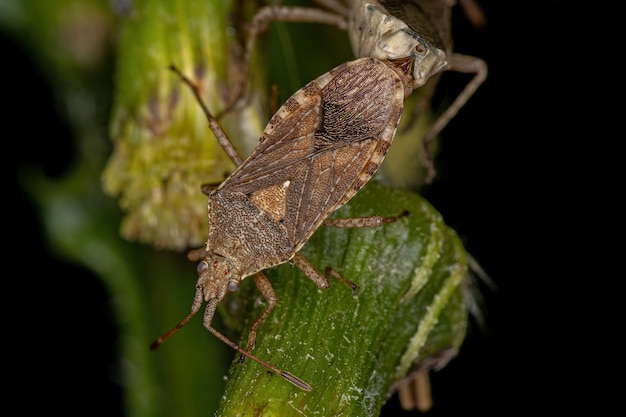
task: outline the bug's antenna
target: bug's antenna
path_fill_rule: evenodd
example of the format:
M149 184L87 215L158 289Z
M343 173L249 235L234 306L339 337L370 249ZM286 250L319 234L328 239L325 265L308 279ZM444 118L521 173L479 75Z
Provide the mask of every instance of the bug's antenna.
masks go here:
M195 315L197 311L193 311L184 318L173 328L155 340L150 346L150 350L154 350L159 347L162 343L181 328Z
M180 71L175 65L170 65L169 69L177 74L177 75L185 85L189 87L194 96L194 97L200 106L208 121L209 127L214 134L217 140L234 164L237 166L241 165L243 161L229 140L216 118L212 115L203 99L202 99L200 91L197 85Z

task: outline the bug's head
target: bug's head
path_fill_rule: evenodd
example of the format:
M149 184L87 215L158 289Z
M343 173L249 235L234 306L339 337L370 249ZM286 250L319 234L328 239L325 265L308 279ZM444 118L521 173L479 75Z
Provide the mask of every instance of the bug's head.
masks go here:
M151 351L155 349L159 346L168 338L175 333L187 323L200 309L203 303L207 301L207 305L204 320L205 327L219 336L219 332L216 332L211 326L211 322L217 306L222 299L229 293L237 291L241 277L240 273L234 273L235 269L229 259L213 253L206 253L203 247L202 252L205 257L200 260L197 265L198 280L196 286L196 292L190 313L181 320L176 326L153 342L150 347ZM189 256L193 259L197 255L198 251L192 251Z
M202 299L207 302L214 300L220 301L228 294L238 290L241 277L236 271L229 259L216 254L209 254L197 264L198 281L196 285L197 291L201 294L197 294L196 298L201 295Z

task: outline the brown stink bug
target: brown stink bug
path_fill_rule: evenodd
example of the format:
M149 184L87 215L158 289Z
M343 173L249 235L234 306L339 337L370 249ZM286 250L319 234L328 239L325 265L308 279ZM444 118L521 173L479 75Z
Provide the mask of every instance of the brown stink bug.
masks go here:
M153 350L180 328L207 303L203 323L208 330L241 354L263 365L305 391L312 389L308 384L290 373L281 370L249 353L255 344L257 330L278 302L273 289L262 270L290 261L309 277L319 288L328 288L331 275L355 286L329 267L323 275L298 252L320 225L355 228L379 226L397 219L403 215L386 218L378 216L350 219L326 219L329 215L343 205L370 180L382 162L391 144L402 113L405 96L411 93L411 60L383 61L372 58L363 58L342 64L311 82L293 94L271 118L252 154L243 162L216 120L206 107L195 84L176 69L171 67L193 91L208 119L210 127L220 143L237 166L236 170L216 189L203 188L208 197L209 232L206 247L189 252L188 259L198 262L198 278L195 297L189 314L175 327L152 344ZM268 302L266 309L251 325L247 348L243 349L211 326L217 306L227 294L237 290L241 280L252 275L257 287Z

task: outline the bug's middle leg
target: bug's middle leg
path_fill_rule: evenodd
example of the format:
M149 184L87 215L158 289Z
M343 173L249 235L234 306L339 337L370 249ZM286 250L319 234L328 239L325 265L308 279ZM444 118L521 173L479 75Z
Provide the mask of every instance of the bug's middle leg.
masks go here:
M323 225L328 227L351 228L377 227L389 223L394 222L409 215L409 211L405 211L398 215L386 217L380 216L357 217L353 218L346 218L328 219L324 220Z

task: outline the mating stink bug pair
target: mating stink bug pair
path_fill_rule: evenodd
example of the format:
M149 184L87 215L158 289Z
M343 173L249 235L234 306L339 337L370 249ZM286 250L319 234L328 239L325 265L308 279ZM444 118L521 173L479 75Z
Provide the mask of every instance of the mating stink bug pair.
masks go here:
M307 383L251 354L258 328L273 309L277 300L273 288L261 270L291 261L320 288L328 288L330 275L346 281L339 273L328 267L324 276L298 252L320 225L355 228L379 226L397 219L403 215L387 218L378 216L352 219L326 219L329 215L342 206L372 178L391 145L402 111L403 101L411 91L411 61L384 62L373 58L363 58L339 66L309 83L289 98L270 120L255 150L243 163L218 123L203 103L195 84L174 68L184 82L190 86L206 114L212 131L238 168L215 190L204 190L208 195L209 234L206 247L190 252L189 260L199 261L197 289L190 313L176 326L152 344L153 350L181 327L207 303L203 325L217 337L242 354L256 361L304 390L312 389ZM211 326L217 305L229 293L238 290L240 280L253 275L255 283L268 302L267 308L251 325L247 349L242 349Z
M309 83L289 98L270 120L253 153L243 162L216 120L205 106L194 83L176 70L185 83L190 86L208 118L210 129L238 168L216 189L203 189L209 198L208 208L210 228L206 247L190 252L189 259L198 262L198 280L191 312L171 330L153 343L154 349L185 324L207 303L203 323L208 330L234 349L304 390L313 389L299 378L264 361L252 354L258 328L269 315L277 301L273 288L262 270L291 261L320 288L328 288L330 275L351 283L330 267L324 276L298 252L319 226L352 227L373 227L397 220L400 216L384 218L378 216L354 219L326 219L343 205L371 179L382 162L393 140L406 98L412 91L448 65L443 51L416 32L409 30L403 20L394 17L382 7L355 0L349 31L357 49L368 57L345 63ZM243 349L211 326L216 308L226 295L238 289L240 280L252 276L269 305L251 325L247 349ZM399 4L407 10L406 2L387 2Z

